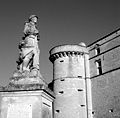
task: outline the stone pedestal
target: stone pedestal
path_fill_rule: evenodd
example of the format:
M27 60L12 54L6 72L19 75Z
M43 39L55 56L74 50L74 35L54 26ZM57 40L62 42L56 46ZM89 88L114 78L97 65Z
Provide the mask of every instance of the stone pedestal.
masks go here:
M52 106L54 98L54 93L49 89L47 84L44 80L44 79L40 73L39 62L39 54L40 52L38 44L39 38L39 32L37 29L37 21L38 17L35 15L31 15L28 20L28 22L25 22L24 32L24 36L20 42L18 46L19 50L19 57L17 61L17 68L14 72L12 78L11 76L10 81L8 85L4 87L0 87L0 118L52 118L53 116L52 110L53 108Z
M1 91L0 94L0 102L1 100L0 107L0 118L51 118L53 117L52 108L54 96L50 91L44 89L40 89L38 90L22 90L6 91Z
M42 77L43 76L34 76L27 75L23 76L13 76L10 80L9 84L7 86L3 87L0 88L0 118L53 118L53 111L52 113L53 107L54 93L49 89L47 84Z

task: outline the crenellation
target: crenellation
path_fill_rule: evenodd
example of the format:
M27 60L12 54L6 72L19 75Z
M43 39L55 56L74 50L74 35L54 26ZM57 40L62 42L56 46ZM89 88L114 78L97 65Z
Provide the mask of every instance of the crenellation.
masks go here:
M51 62L54 62L56 59L68 56L68 57L71 56L75 56L84 55L84 52L74 51L67 51L69 52L65 51L63 52L59 52L51 55L49 59L50 59Z

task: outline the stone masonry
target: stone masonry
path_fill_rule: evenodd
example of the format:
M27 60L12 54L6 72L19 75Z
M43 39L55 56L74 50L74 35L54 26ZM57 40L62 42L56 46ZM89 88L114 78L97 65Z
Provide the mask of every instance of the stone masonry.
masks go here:
M117 30L100 39L89 45L88 44L90 67L90 71L92 87L92 98L93 114L94 118L120 118L120 29Z
M89 68L86 68L89 66L89 62L88 57L89 59L88 52L88 51L85 45L86 44L81 43L80 45L66 45L58 46L54 48L50 51L50 60L53 64L54 76L53 84L54 82L54 91L56 98L54 102L54 118L88 118L88 116L91 117L91 112L92 108L91 103L91 88L90 81Z
M39 36L39 32L36 25L38 18L36 15L31 15L28 20L25 24L24 31L24 36L20 42L19 47L19 57L17 61L17 68L12 76L8 85L4 87L0 87L0 118L120 118L120 29L117 30L94 42L87 46L82 42L77 45L62 45L54 47L50 51L50 60L53 64L53 81L48 85L45 81L40 72L39 63L39 57L40 51L38 46Z

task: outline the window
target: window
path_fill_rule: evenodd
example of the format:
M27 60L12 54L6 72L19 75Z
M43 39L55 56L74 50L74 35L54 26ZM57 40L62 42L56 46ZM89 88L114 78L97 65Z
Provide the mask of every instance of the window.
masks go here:
M81 107L85 107L85 105L81 105Z
M83 89L76 89L79 91L83 91Z
M63 94L65 92L63 91L59 91L60 94Z
M100 53L100 48L99 44L96 44L95 47L95 55L99 55Z
M61 112L59 111L61 110L56 110L57 113Z
M60 62L64 62L64 60L60 60Z
M61 79L61 81L65 81L65 79Z
M97 75L101 75L102 73L102 68L101 59L95 61L96 63L97 71Z

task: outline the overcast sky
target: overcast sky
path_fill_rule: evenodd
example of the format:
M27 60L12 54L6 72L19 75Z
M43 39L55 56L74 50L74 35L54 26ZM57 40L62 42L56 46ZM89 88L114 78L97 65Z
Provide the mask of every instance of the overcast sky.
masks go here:
M120 0L31 0L5 0L1 0L0 3L0 85L4 85L8 83L9 82L9 78L12 77L12 74L16 68L16 61L18 57L18 44L21 39L23 35L24 22L26 21L31 14L35 14L39 17L38 26L40 33L41 41L40 39L39 45L41 53L40 54L40 70L42 75L45 79L48 82L52 81L52 68L52 64L49 60L49 51L52 47L63 44L78 44L81 42L85 42L87 45L93 42L119 28L120 28Z

